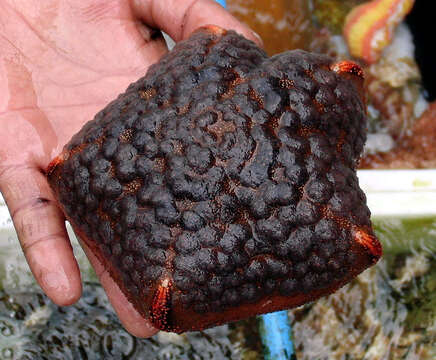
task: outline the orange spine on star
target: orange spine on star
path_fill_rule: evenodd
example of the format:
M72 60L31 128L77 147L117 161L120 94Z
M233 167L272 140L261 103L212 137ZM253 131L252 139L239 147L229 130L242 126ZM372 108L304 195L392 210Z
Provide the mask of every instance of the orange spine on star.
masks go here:
M150 319L153 325L160 330L169 331L173 330L170 323L171 303L171 283L170 279L166 278L161 280L155 292L152 302L150 310Z

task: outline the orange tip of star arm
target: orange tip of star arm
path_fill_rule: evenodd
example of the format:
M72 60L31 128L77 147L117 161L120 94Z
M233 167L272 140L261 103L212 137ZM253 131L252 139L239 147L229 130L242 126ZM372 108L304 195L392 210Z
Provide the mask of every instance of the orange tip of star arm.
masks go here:
M360 229L359 229L355 231L355 235L354 236L355 240L367 250L371 256L373 263L376 263L378 260L382 255L382 247L380 243L376 237L367 233L364 231Z

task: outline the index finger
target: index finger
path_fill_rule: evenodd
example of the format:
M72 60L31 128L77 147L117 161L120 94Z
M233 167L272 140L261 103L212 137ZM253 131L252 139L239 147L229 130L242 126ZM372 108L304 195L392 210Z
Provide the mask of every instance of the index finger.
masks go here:
M188 38L193 31L200 27L211 24L219 26L226 29L231 29L262 46L262 41L258 35L248 27L240 22L220 5L213 0L131 0L133 15L144 21L148 26L162 29L176 41L179 41Z

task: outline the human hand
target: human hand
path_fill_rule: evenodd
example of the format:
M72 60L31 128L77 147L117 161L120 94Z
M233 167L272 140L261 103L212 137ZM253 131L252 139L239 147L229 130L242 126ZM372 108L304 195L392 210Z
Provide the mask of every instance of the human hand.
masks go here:
M187 38L197 27L212 23L225 28L232 28L255 41L260 42L253 32L240 23L212 0L89 0L77 2L62 0L32 1L18 1L4 0L0 5L0 188L11 214L24 254L37 281L45 293L58 305L71 305L82 295L80 274L65 227L65 217L58 206L44 175L49 162L61 151L64 144L97 112L126 88L128 84L143 75L148 67L159 59L167 50L160 33L151 29L162 29L177 41ZM85 251L122 323L129 332L136 336L145 337L153 335L157 330L139 315L95 256L84 246Z

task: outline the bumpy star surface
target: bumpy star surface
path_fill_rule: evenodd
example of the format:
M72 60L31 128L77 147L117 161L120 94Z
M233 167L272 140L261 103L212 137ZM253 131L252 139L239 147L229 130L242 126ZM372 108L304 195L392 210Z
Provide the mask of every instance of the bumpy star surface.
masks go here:
M100 112L77 133L47 169L48 178L61 206L76 232L97 256L138 311L160 329L178 332L201 329L261 313L294 307L334 291L376 261L381 256L381 247L373 233L364 194L359 187L355 171L365 140L365 106L362 97L362 72L358 66L349 62L335 63L328 57L300 51L290 51L270 58L252 42L231 31L210 27L198 31L151 67L145 76L129 86L127 90Z

